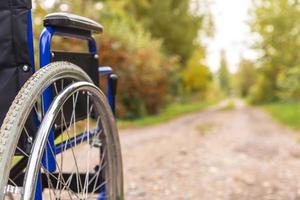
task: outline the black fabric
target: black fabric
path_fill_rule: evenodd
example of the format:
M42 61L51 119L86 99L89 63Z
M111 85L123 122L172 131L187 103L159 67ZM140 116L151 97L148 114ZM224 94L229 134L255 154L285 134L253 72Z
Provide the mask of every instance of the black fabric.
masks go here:
M30 55L30 51L28 45L28 13L31 8L31 0L0 0L0 126L11 104L17 93L21 87L32 74ZM23 71L23 66L27 64L30 68L27 72Z
M27 9L31 9L31 4L32 6L31 0L0 0L0 9L4 9L19 8L23 9L23 8Z
M27 8L15 8L13 7L5 9L0 9L0 68L9 68L24 64L30 64L30 55L29 51L27 38L28 38L27 34L28 30L28 12L29 12Z

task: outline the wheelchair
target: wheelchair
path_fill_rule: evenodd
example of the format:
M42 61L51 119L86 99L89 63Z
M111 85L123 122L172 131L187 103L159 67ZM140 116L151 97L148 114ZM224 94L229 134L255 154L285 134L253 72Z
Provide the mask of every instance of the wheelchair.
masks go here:
M103 31L103 27L98 23L87 18L65 13L53 13L44 18L44 29L40 36L39 47L40 69L35 69L32 23L31 0L2 0L0 8L0 121L2 125L0 131L0 199L21 199L25 200L38 199L87 199L110 200L123 199L123 181L121 152L118 133L114 115L117 78L110 67L98 67L97 43L92 35ZM86 41L89 51L85 53L60 51L54 51L51 47L53 36L74 38ZM107 78L107 91L105 95L97 86L100 78Z

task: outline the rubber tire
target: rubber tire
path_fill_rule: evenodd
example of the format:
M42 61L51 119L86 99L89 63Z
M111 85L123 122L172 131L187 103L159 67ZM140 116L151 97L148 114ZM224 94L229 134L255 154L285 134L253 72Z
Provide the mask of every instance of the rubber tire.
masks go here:
M57 80L65 78L71 78L75 80L93 83L89 76L79 67L68 62L54 62L39 70L26 82L19 92L12 104L4 120L0 130L0 195L0 200L4 200L4 195L5 187L7 183L14 154L24 125L37 99L47 87ZM116 154L116 164L118 168L117 172L119 178L116 186L119 199L123 199L123 181L122 166L120 144L118 134L113 135Z

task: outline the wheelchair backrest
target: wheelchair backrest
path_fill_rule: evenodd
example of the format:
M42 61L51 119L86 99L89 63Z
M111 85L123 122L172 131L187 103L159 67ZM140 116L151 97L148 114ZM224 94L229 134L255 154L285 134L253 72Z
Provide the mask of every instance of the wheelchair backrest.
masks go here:
M33 53L30 46L30 42L32 41L31 9L31 0L1 0L0 7L0 126L8 110L8 109L20 88L32 74L33 66L34 65L32 57Z

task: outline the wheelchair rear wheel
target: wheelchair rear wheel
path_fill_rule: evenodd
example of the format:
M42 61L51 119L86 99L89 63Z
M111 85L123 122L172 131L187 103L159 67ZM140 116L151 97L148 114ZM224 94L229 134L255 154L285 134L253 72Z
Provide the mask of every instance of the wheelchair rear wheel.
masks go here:
M52 63L35 73L22 88L11 107L0 130L0 175L0 190L5 192L0 194L0 199L104 199L123 199L123 183L121 153L118 135L113 115L107 102L105 95L95 86L87 75L78 67L72 64L64 62ZM48 96L43 95L47 90L53 92L54 99L50 101L48 113L43 106ZM20 140L26 138L28 145L21 145ZM37 129L31 128L32 124L37 125ZM51 145L51 136L54 142Z

